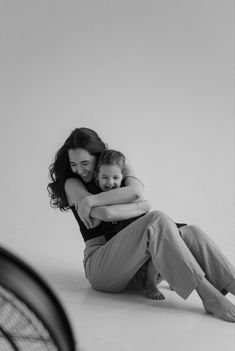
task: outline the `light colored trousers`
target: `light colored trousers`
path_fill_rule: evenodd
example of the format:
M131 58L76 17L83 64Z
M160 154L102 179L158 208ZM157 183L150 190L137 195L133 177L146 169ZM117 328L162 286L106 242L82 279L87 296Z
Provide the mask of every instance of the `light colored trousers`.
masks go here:
M151 211L125 228L110 240L106 242L104 235L87 241L84 253L84 265L86 276L93 288L101 291L110 292L121 292L127 289L144 289L147 263L151 259L156 269L169 284L182 298L186 299L198 285L200 281L204 276L221 292L231 281L235 279L235 269L212 240L197 226L189 225L182 227L178 230L174 222L166 215L159 211Z

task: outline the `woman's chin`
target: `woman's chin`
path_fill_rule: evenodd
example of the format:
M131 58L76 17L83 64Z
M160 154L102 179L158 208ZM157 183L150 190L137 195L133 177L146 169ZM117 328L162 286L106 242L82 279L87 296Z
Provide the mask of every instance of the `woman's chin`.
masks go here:
M80 175L83 181L87 183L91 181L93 177L92 173L87 174L89 175L84 176Z

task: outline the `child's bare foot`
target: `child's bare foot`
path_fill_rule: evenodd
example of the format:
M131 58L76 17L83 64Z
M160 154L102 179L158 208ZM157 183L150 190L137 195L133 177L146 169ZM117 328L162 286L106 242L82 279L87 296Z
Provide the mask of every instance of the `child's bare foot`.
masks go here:
M157 300L161 300L165 299L165 297L159 290L156 285L152 284L147 286L146 287L146 292L149 298Z
M207 312L215 315L221 319L231 322L235 322L235 306L223 295L211 284L204 277L196 289L198 293L202 300L203 305L206 311Z

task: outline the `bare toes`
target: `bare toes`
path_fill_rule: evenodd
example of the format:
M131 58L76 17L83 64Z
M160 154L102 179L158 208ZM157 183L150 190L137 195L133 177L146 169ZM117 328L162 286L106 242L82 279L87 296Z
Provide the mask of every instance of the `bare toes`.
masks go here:
M162 300L166 298L165 297L156 287L150 287L152 288L148 288L147 291L147 295L152 299L158 300Z
M221 298L216 300L209 301L211 302L204 301L203 305L207 313L212 314L213 314L219 318L230 322L235 322L235 306L229 301L224 297Z

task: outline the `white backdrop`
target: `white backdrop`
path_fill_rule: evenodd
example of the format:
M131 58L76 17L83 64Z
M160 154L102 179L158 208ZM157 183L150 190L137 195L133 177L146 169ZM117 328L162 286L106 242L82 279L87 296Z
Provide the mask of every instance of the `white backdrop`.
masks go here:
M64 214L50 208L46 188L48 181L48 166L53 160L54 154L74 128L84 126L95 129L110 147L119 149L126 154L146 188L146 197L151 200L153 208L163 210L176 221L200 224L235 263L234 240L234 100L233 1L227 0L144 0L83 0L66 1L52 0L0 0L0 29L1 37L0 74L1 124L0 148L1 170L0 183L1 243L17 252L27 252L31 260L38 252L41 257L57 258L70 260L81 253L84 246L72 213Z

